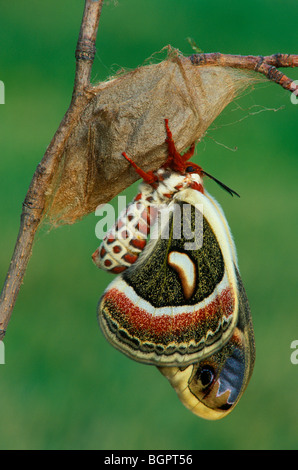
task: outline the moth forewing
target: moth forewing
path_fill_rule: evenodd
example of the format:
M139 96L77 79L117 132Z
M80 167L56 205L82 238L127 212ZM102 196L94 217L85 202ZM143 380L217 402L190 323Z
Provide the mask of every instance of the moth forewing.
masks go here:
M223 258L224 266L228 284L234 299L234 307L232 315L232 321L228 331L223 336L223 342L229 337L230 337L238 319L238 296L237 275L238 269L236 249L230 229L230 228L223 211L221 207L217 201L205 191L204 195L203 193L188 188L181 191L174 196L174 202L179 200L192 206L202 208L203 212L203 216L210 225L220 247Z
M233 236L228 222L226 218L223 210L221 206L216 199L212 196L205 190L204 193L205 196L210 202L213 206L217 213L221 221L224 226L225 231L229 241L229 245L231 249L235 265L236 265L238 270L239 270L238 264L237 253L235 244Z
M198 191L191 189L186 189L178 192L166 207L169 217L169 227L163 226L154 240L154 235L133 266L117 277L104 293L99 305L99 322L105 336L115 347L133 359L147 364L174 366L186 366L210 355L222 347L230 338L237 322L238 314L238 297L234 249L230 244L231 236L227 225L219 215L219 209L206 197ZM192 250L185 249L190 237L185 237L183 226L188 218L181 218L182 229L180 238L174 238L175 231L174 216L177 212L177 205L183 211L183 207L190 205L193 225L197 219L193 215L197 211L202 212L203 230L203 244Z

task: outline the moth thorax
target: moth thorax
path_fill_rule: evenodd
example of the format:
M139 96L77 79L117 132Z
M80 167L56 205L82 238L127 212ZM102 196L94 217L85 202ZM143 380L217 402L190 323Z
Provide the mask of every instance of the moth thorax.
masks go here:
M191 187L193 184L193 183L197 183L197 184L202 186L203 188L203 180L201 176L197 173L187 173L187 175L185 177L185 183L187 187Z
M161 181L156 191L156 192L161 200L163 202L172 197L176 193L181 190L191 187L195 184L196 187L203 187L202 178L196 173L188 173L184 175L178 173L172 172L170 173L165 173L163 181Z
M152 196L152 195L155 191L153 187L150 185L144 182L142 182L139 186L139 193L141 194L142 198L142 199L146 199L148 197Z

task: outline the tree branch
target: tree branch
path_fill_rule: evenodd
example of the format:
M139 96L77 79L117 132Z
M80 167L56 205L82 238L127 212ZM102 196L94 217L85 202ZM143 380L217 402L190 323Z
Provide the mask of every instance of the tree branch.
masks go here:
M285 89L296 94L298 91L298 85L294 83L294 81L278 70L279 67L298 67L298 55L284 54L276 54L269 56L245 56L216 53L199 54L195 54L189 57L192 64L198 66L217 66L230 67L248 70L250 70L261 73L266 76L266 78L280 85Z
M22 212L19 232L9 269L0 298L0 341L4 336L31 254L35 234L43 216L46 203L46 192L51 182L67 141L84 108L91 96L83 91L90 83L90 75L95 54L95 44L99 20L102 8L103 0L85 0L85 5L76 52L76 68L74 85L71 103L42 160L39 164L35 172L25 199Z

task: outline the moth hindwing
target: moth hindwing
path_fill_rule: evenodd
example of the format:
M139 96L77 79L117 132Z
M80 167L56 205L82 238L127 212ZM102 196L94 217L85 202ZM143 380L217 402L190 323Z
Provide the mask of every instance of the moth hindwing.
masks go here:
M221 419L233 410L244 392L247 386L252 373L255 359L255 349L253 327L247 297L241 279L238 273L239 314L237 325L229 341L218 351L207 358L184 368L172 367L159 367L160 372L167 378L176 391L179 398L183 404L195 414L203 418L212 420Z
M231 337L238 320L239 304L237 281L237 264L235 252L227 221L217 203L209 196L193 189L187 188L176 193L160 214L168 220L166 224L159 224L161 216L156 223L154 232L149 243L134 264L114 280L108 287L100 301L98 312L100 325L104 334L111 344L130 357L138 361L159 366L185 366L203 359L213 354L227 343ZM190 240L189 233L193 234L194 240Z

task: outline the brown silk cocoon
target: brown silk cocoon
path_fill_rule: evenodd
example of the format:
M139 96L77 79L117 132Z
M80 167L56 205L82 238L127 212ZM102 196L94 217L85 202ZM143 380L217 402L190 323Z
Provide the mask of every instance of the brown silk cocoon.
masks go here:
M92 97L82 114L68 141L48 197L46 217L52 225L72 223L95 210L98 205L107 202L139 178L137 174L122 155L123 150L144 170L157 170L167 158L166 137L164 119L168 118L177 149L181 152L194 142L200 140L212 122L234 98L257 78L247 72L215 66L194 67L188 58L184 57L177 51L170 49L167 59L159 63L144 66L92 87Z

